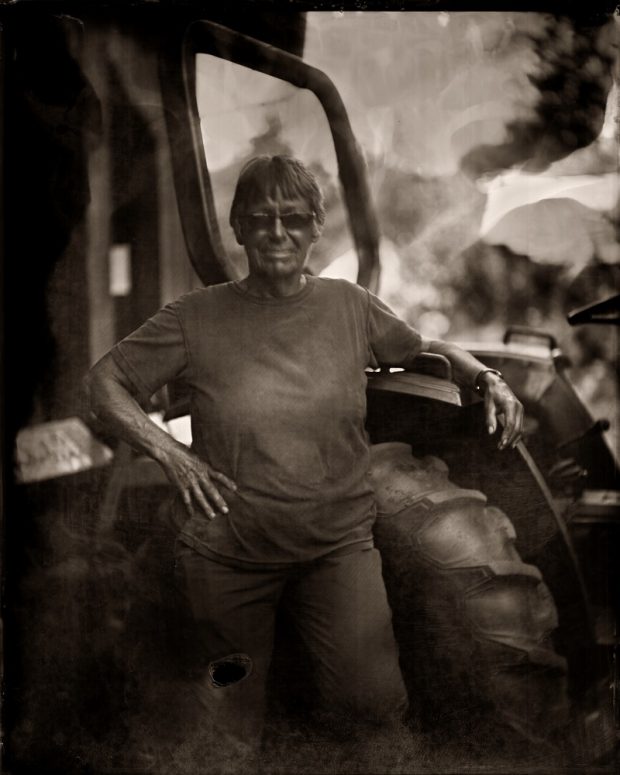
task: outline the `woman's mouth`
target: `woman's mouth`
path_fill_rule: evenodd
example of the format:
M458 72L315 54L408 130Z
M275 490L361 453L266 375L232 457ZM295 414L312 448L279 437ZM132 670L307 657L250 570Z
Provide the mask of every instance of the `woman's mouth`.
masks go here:
M268 251L263 254L267 259L274 260L281 260L289 258L292 255L290 251Z

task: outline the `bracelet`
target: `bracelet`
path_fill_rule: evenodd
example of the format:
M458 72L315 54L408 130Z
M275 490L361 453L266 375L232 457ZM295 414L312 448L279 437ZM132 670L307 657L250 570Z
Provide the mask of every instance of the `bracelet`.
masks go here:
M478 372L475 378L474 383L474 390L479 393L482 393L482 389L479 381L481 377L485 374L489 373L494 374L503 380L504 378L501 372L495 369L489 368L485 368Z

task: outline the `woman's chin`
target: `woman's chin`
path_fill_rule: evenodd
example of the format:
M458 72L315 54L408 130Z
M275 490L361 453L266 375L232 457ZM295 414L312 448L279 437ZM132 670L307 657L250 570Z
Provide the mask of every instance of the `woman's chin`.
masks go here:
M291 279L301 276L302 272L302 268L297 265L294 261L283 259L277 259L265 263L263 270L264 276L274 280Z

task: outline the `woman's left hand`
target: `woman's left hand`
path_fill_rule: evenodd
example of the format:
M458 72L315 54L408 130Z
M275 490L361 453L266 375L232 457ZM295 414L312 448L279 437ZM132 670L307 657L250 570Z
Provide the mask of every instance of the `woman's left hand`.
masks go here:
M485 418L489 434L493 434L497 429L499 420L503 426L503 431L497 448L502 450L509 447L514 448L521 439L524 413L523 406L503 379L494 373L490 372L482 375L479 382L484 385Z
M489 435L496 432L499 420L504 426L498 448L503 449L516 446L521 438L524 414L523 406L498 372L488 368L471 354L457 345L439 340L422 339L421 347L424 351L441 355L449 361L455 381L461 385L472 387L472 379L476 374L475 385L484 395L485 419Z

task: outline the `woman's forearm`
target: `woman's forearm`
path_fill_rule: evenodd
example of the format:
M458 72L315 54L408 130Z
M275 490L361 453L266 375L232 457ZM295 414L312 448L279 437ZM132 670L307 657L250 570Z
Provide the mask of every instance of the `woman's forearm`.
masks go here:
M444 356L451 364L454 380L461 386L473 389L476 387L476 377L487 367L472 355L455 344L438 340L425 340L424 345L425 351Z
M200 458L153 422L143 410L136 399L132 386L111 356L107 355L91 369L86 379L86 387L89 394L92 411L112 432L135 448L151 457L161 465L172 484L177 488L190 515L198 508L211 520L218 512L227 513L228 509L226 502L220 491L223 488L234 492L237 484L224 474L211 468L207 461Z
M96 417L115 435L135 448L165 465L168 456L179 445L171 436L153 422L139 404L122 374L110 356L105 356L88 374L85 381L91 408Z

